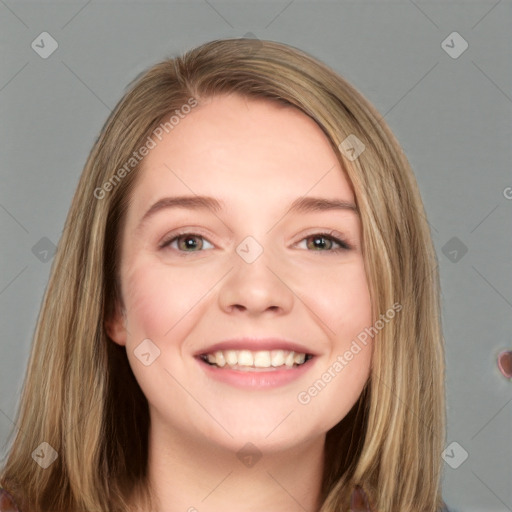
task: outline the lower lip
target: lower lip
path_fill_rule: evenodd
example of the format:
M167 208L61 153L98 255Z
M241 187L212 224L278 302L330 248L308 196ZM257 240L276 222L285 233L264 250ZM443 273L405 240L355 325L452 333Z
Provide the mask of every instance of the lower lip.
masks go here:
M253 389L270 389L285 385L298 379L306 373L312 367L316 360L316 356L311 358L302 365L288 369L264 371L241 371L214 366L207 363L197 356L198 362L205 373L211 378L235 387Z

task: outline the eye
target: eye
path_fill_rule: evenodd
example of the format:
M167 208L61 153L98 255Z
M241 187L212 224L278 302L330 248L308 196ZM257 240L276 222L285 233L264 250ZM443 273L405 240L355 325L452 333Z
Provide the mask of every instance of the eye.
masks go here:
M351 247L350 245L340 238L332 236L330 233L314 233L316 234L309 235L300 242L306 241L307 248L315 251L326 252L335 252L335 253L349 250ZM333 248L333 245L338 245L338 247ZM308 243L308 241L312 241L312 243Z
M161 249L169 247L181 253L194 252L201 252L201 249L205 249L204 243L210 244L211 248L214 246L200 234L188 232L181 232L183 233L174 234L160 244ZM298 243L306 242L306 248L319 252L328 252L335 253L350 250L352 247L342 239L334 236L330 233L316 233L308 236Z
M213 246L201 235L193 233L185 232L175 235L168 239L163 241L160 247L162 249L166 247L171 247L176 250L180 252L201 252L195 249L203 249L203 241ZM172 246L176 242L178 246Z

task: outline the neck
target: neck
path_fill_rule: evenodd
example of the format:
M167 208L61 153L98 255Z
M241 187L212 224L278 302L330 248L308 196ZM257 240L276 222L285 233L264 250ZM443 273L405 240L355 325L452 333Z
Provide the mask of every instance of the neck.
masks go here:
M148 469L149 482L155 494L156 510L151 511L142 503L137 503L134 509L139 512L224 512L228 509L242 511L271 510L275 512L291 512L318 511L320 507L320 497L323 471L325 435L306 443L287 450L261 453L256 447L248 447L240 452L246 441L241 443L240 449L229 449L179 434L157 426L150 427Z

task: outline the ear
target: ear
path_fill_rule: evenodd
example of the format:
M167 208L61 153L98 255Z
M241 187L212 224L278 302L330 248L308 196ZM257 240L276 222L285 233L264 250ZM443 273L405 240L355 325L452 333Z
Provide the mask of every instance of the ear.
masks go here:
M126 311L123 306L116 304L114 316L105 320L105 328L108 335L114 342L125 347L127 339L127 331L126 326L127 320L126 315Z

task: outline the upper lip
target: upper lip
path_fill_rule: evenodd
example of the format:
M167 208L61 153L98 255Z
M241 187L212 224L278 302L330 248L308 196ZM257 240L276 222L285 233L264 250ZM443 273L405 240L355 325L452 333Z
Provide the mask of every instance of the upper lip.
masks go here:
M197 356L210 354L216 351L229 350L242 350L259 351L282 350L287 350L305 354L316 355L316 354L303 344L281 338L255 338L243 337L245 338L240 338L225 340L208 346L200 350L193 355Z

